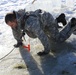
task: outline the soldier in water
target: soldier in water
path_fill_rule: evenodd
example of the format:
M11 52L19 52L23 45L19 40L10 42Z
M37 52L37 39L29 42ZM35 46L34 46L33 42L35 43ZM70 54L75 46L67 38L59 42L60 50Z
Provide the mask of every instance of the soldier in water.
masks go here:
M49 12L43 11L39 9L35 11L31 11L27 12L24 10L14 11L10 13L7 13L5 17L5 21L7 25L9 25L12 29L14 37L17 41L17 42L18 43L13 46L18 47L24 44L22 42L22 36L24 35L25 31L26 33L29 37L36 38L36 37L39 38L39 39L44 47L44 50L40 52L36 53L40 56L46 55L50 52L51 46L49 40L52 39L52 41L59 42L61 43L68 39L72 33L75 29L76 23L76 18L72 18L67 24L64 28L63 30L59 31L58 28L58 22L62 22L64 26L66 23L65 16L64 18L61 14L60 16L62 17L55 19L53 17ZM63 19L60 19L61 18Z

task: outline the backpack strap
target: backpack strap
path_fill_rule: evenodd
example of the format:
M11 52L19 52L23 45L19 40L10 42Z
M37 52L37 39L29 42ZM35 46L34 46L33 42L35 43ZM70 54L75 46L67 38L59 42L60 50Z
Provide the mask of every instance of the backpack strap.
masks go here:
M21 22L21 29L24 30L25 22L29 16L30 15L26 15L26 14L22 17Z

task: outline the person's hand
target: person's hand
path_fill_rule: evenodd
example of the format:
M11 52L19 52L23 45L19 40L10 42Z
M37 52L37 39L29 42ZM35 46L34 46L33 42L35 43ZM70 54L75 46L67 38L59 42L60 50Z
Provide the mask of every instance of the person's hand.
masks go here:
M22 35L23 36L26 34L23 32Z
M24 44L21 42L16 42L18 43L13 46L16 48L22 46Z

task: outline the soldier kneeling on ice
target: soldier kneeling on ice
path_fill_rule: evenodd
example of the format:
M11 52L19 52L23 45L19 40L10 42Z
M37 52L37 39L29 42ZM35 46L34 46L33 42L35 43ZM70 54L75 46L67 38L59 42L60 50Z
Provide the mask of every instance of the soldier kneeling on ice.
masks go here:
M14 37L17 41L17 42L18 43L13 46L18 47L22 45L23 45L22 40L22 36L25 31L26 33L29 37L36 38L37 36L43 45L44 47L44 50L40 52L36 53L41 56L46 55L50 52L51 46L49 40L50 37L53 41L62 43L63 42L69 38L72 33L75 29L76 23L76 18L72 18L67 24L60 32L58 29L58 22L61 22L59 21L60 19L63 24L66 24L65 16L64 19L61 20L60 18L54 19L53 17L49 12L43 11L39 9L35 11L31 11L27 12L29 11L26 12L25 10L14 11L10 13L6 14L5 19L6 24L10 26L12 29ZM23 33L22 31L23 29Z

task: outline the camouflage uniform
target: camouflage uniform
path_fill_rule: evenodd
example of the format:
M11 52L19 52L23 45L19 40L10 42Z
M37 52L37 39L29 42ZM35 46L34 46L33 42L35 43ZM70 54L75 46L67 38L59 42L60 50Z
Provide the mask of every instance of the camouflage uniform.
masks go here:
M69 38L72 32L72 30L70 26L71 26L71 25L70 21L65 28L61 31L59 33L57 22L58 21L54 20L53 16L48 12L43 11L39 13L37 9L36 11L32 12L32 11L26 13L30 14L33 14L31 15L25 20L23 21L25 21L24 28L23 27L24 32L26 32L28 36L34 38L38 37L41 42L42 43L44 47L44 50L47 54L49 52L51 48L49 40L49 38L56 42L62 42L66 40L68 38ZM16 40L18 41L22 41L21 37L22 33L21 24L22 24L23 16L25 13L26 12L20 11L14 13L16 13L16 14L18 25L15 29L11 29L13 30L13 34ZM34 15L36 16L33 16Z

